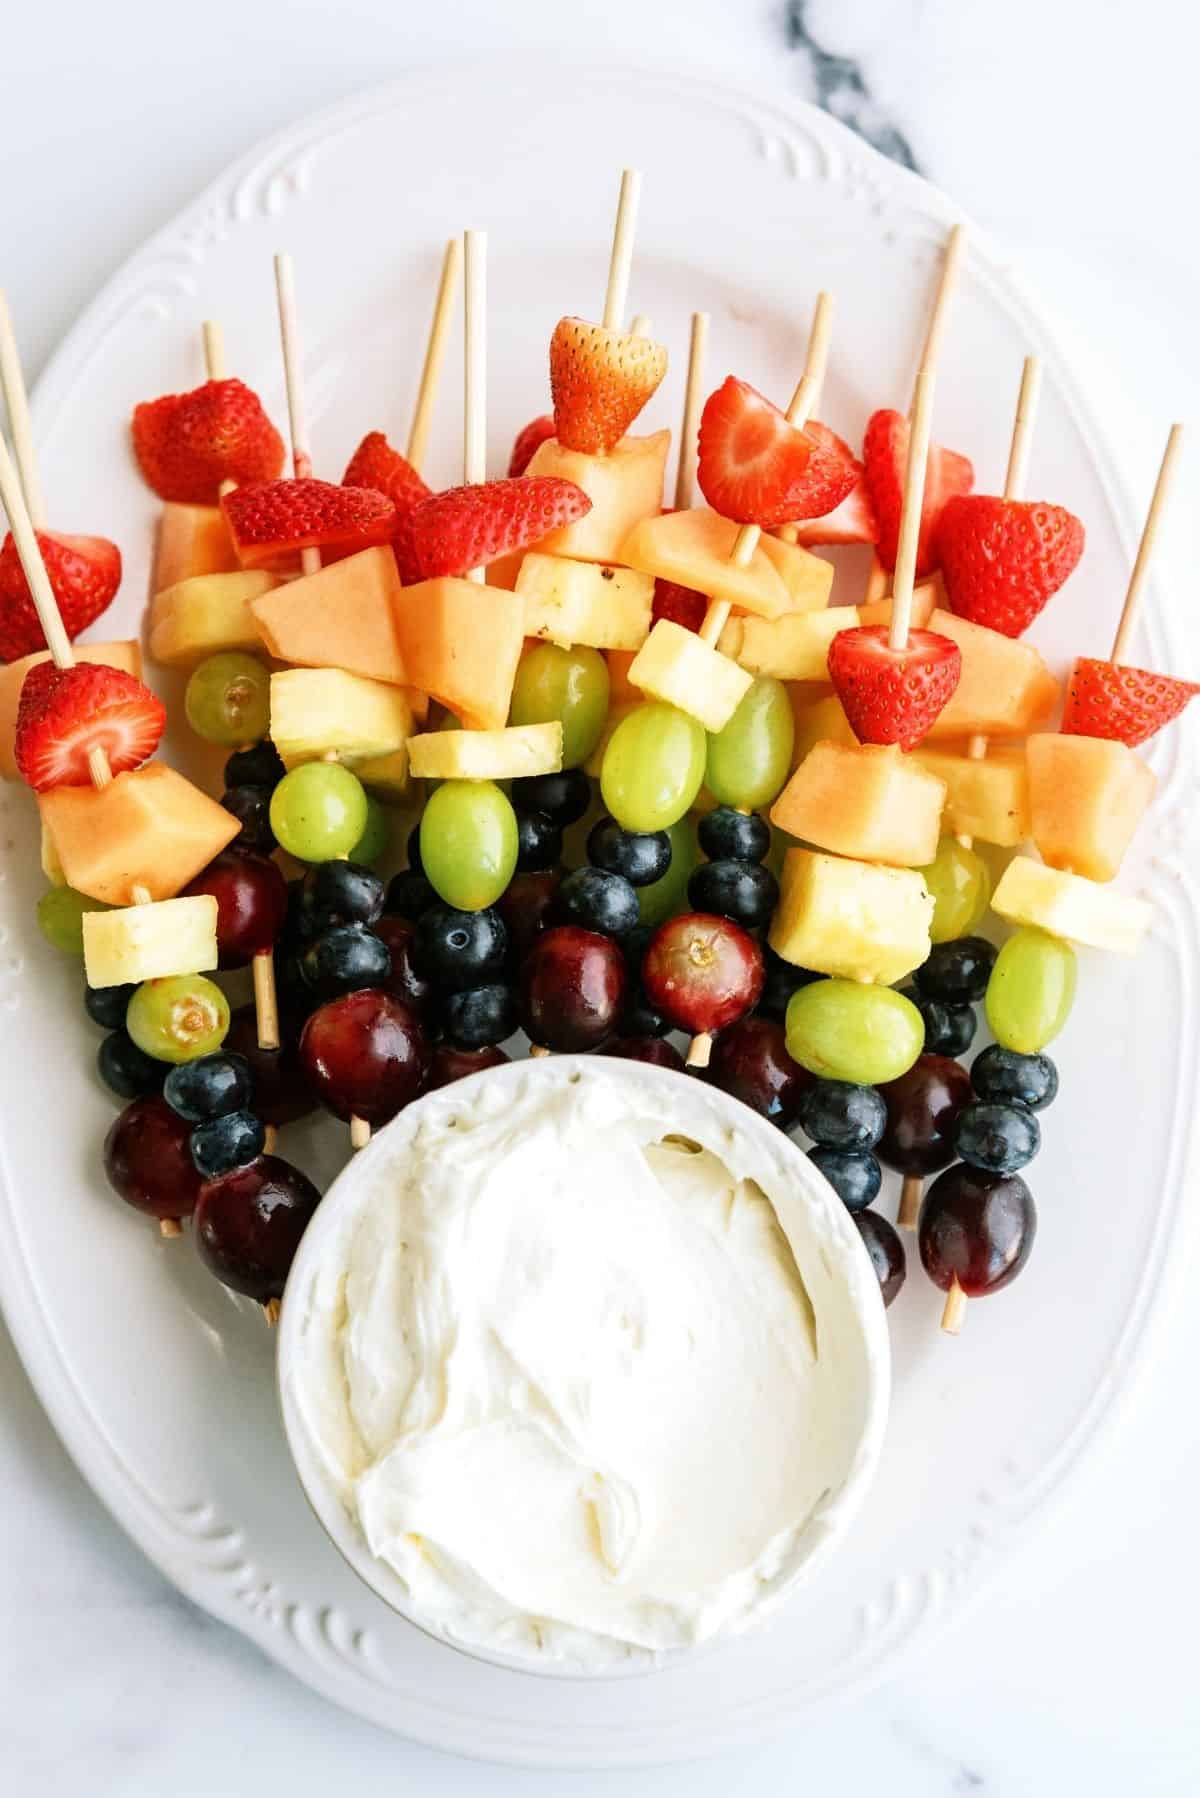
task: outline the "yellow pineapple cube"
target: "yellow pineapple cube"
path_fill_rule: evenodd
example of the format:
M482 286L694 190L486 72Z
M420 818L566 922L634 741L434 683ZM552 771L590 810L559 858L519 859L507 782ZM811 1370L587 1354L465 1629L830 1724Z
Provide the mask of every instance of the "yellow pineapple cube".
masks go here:
M780 575L789 594L790 610L800 612L824 609L828 605L832 590L834 575L833 564L798 545L791 544L769 534L763 534L760 540L761 547Z
M262 638L251 604L281 584L276 576L260 570L194 576L156 594L150 607L148 652L153 660L166 666L187 666L221 650L261 650Z
M40 863L42 871L51 886L66 886L66 877L55 844L44 819L40 819Z
M710 733L716 733L725 727L753 682L752 676L697 635L669 619L659 619L629 670L630 683L648 697L665 701L699 720Z
M396 611L402 588L395 557L390 545L380 545L358 552L255 600L251 608L256 625L271 654L281 661L306 666L339 668L374 680L405 685L405 674L397 636Z
M1136 829L1153 796L1156 778L1146 763L1122 742L1072 735L1042 734L1029 737L1026 744L1033 839L1045 863L1104 883L1116 875Z
M945 830L1004 847L1015 847L1029 839L1031 832L1029 781L1024 752L1020 747L1002 743L990 747L984 759L971 758L965 747L924 743L913 753L915 760L946 783L947 795L943 822Z
M650 632L654 582L651 576L628 569L538 552L526 554L514 589L524 606L523 625L525 636L552 642L566 648L581 645L607 650L638 651Z
M793 769L799 766L817 742L830 742L852 747L858 742L838 697L826 682L788 682L787 689L794 719Z
M443 730L413 737L409 745L410 770L414 778L499 781L558 772L562 769L563 727L558 721L484 731Z
M792 775L770 810L771 822L794 838L844 856L901 867L924 867L936 858L946 785L895 747L818 742Z
M402 689L338 669L299 668L273 673L270 682L270 735L288 768L332 754L348 762L389 755L406 746L413 733L413 716Z
M962 664L959 684L927 734L930 738L962 737L978 733L992 737L1023 737L1047 724L1061 700L1060 684L1033 646L964 619L947 610L934 609L926 628L952 639L961 650Z
M553 438L539 445L525 473L569 479L584 490L593 503L585 517L548 535L537 547L554 555L610 564L626 561L620 552L627 535L642 519L656 516L662 508L665 465L670 444L670 430L662 430L650 435L625 437L607 454L602 456L566 449Z
M674 582L764 617L778 618L795 610L791 593L762 539L745 569L729 561L740 527L706 508L696 508L648 518L634 528L624 542L619 560L648 574Z
M217 920L219 904L211 893L173 898L116 910L84 913L83 934L86 979L91 988L104 988L170 976L206 972L218 966Z
M929 930L934 905L920 872L847 859L804 848L792 848L785 855L781 884L781 896L769 934L770 945L780 956L798 966L834 976L891 985L927 960L931 945Z
M395 803L407 798L411 785L408 745L404 745L385 755L354 762L353 771L364 787L381 799Z
M910 622L912 628L928 628L931 616L938 602L939 590L935 580L916 585L913 592ZM881 600L868 602L858 607L860 625L865 626L890 626L893 600L888 596Z
M1136 951L1153 915L1148 903L1116 893L1106 886L1066 871L1051 868L1026 856L1012 858L993 894L992 907L1001 916L1018 925L1031 925L1058 936L1089 946L1125 953Z
M26 676L34 666L49 660L49 652L41 650L0 667L0 777L10 780L19 779L15 758L15 728L21 692ZM114 667L141 679L142 659L140 646L134 639L91 643L77 643L72 647L77 661Z
M731 618L723 629L719 649L754 674L772 675L784 680L819 681L828 680L828 654L834 636L859 624L857 609L839 606L816 612L790 614L772 619L748 616Z

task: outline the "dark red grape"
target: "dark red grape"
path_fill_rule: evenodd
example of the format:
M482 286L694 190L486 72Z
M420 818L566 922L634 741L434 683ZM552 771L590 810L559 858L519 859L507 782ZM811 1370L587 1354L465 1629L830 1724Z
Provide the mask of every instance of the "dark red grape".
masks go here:
M299 1046L300 1061L315 1092L330 1111L347 1121L356 1116L378 1126L393 1118L420 1091L430 1066L430 1047L417 1013L389 994L367 988L331 1001L314 1012L304 1027Z
M788 1056L784 1029L776 1020L755 1014L741 1019L720 1034L714 1045L708 1071L709 1080L785 1130L797 1123L803 1095L814 1077Z
M186 895L212 894L218 905L217 933L221 969L245 966L255 954L271 949L282 931L288 910L288 886L278 865L263 855L226 849L183 890Z
M264 1154L251 1162L203 1184L195 1209L196 1244L203 1261L223 1284L262 1303L280 1296L302 1236L322 1197L308 1177L282 1158Z
M411 1007L424 1017L433 997L433 984L416 966L414 945L416 937L415 925L408 920L386 913L371 927L373 933L386 945L391 957L391 974L382 984L382 989Z
M503 1050L495 1047L476 1049L462 1049L444 1041L434 1048L425 1091L436 1090L468 1075L507 1063L509 1058Z
M1032 1249L1036 1230L1036 1210L1031 1192L1019 1175L990 1173L959 1162L940 1174L926 1192L919 1212L918 1239L922 1263L931 1280L944 1291L956 1282L969 1299L1001 1290L1021 1271Z
M860 1210L852 1214L853 1221L859 1231L879 1282L881 1294L885 1307L890 1306L903 1285L906 1275L906 1255L900 1236L892 1224L878 1213L870 1210Z
M925 1176L947 1166L955 1159L954 1132L958 1116L973 1098L969 1074L958 1062L942 1055L923 1053L906 1073L879 1088L887 1107L887 1124L876 1153L885 1164L906 1175Z
M136 1099L117 1116L107 1134L104 1146L104 1162L107 1178L118 1195L134 1208L161 1219L179 1219L191 1215L201 1189L201 1179L192 1162L189 1145L192 1125L179 1116L159 1094Z
M253 1081L252 1109L265 1123L279 1127L301 1119L316 1109L317 1101L301 1065L295 1040L285 1039L279 1049L260 1048L257 1038L257 1018L254 1004L248 1004L235 1011L223 1047L241 1054L250 1065Z
M547 871L517 873L495 905L507 928L510 950L515 963L522 961L536 938L546 927L563 875L561 868Z
M765 976L761 948L747 932L734 922L716 914L689 912L663 923L650 940L642 965L642 983L653 1004L677 1027L693 1033L715 1034L738 1020L758 1002Z
M611 939L569 924L543 931L521 964L518 980L518 1016L532 1042L558 1052L586 1051L597 1047L616 1030L627 996L628 972L620 947Z
M604 1055L643 1062L681 1072L685 1071L684 1059L672 1043L661 1037L643 1035L614 1037L602 1046L599 1052Z

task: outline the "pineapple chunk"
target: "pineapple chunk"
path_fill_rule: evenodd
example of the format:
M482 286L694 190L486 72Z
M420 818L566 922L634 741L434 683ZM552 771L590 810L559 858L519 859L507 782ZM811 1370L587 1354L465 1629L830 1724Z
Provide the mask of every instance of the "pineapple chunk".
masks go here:
M232 814L163 762L149 761L138 769L119 774L106 787L60 787L38 794L38 807L70 886L109 905L128 906L134 902L134 888L143 886L155 901L173 897L238 834L239 824Z
M794 719L793 769L799 766L817 742L830 742L853 748L858 741L836 694L824 682L788 682L787 689Z
M740 527L706 508L696 508L649 518L637 525L624 542L619 559L633 568L677 583L767 618L778 618L795 610L791 593L762 540L746 568L729 561Z
M373 680L404 685L405 675L398 642L395 613L402 586L391 545L371 547L321 569L255 601L250 611L269 652L281 661L304 666L338 668Z
M958 686L930 729L929 738L962 737L977 733L995 737L1022 737L1046 725L1061 700L1060 685L1035 647L969 621L947 610L934 609L927 628L952 639L961 649L962 669Z
M354 762L353 771L364 787L384 800L395 802L405 799L409 793L411 785L408 745L405 745L385 755Z
M156 593L196 576L233 572L239 567L231 536L220 508L167 502L163 507L159 523L151 592Z
M537 546L548 553L608 564L625 561L620 551L629 532L644 518L657 517L662 505L665 464L670 444L670 431L664 430L649 435L623 438L607 455L595 455L566 449L553 438L539 445L525 473L569 479L584 490L592 501L591 510L582 518L550 534Z
M827 681L829 648L834 636L859 624L857 609L839 606L816 612L796 613L772 619L746 616L730 618L722 633L719 649L756 675L772 675L784 680Z
M1148 903L1119 894L1105 886L1068 872L1050 868L1028 857L1017 856L1009 863L992 897L993 910L1015 924L1036 926L1050 933L1089 946L1125 953L1136 951L1153 915Z
M263 641L250 603L280 584L277 577L266 572L246 571L192 577L157 593L150 606L149 654L154 661L167 666L186 666L221 650L259 650Z
M412 711L400 688L337 669L300 668L273 673L270 682L271 738L288 768L329 755L348 762L389 755L406 746L413 733Z
M443 731L414 736L409 746L410 770L415 778L499 781L558 772L562 769L563 729L560 722L548 722L489 731Z
M790 600L789 610L799 612L821 610L828 606L832 590L834 575L833 564L815 555L809 550L765 533L759 539L761 547L782 578Z
M507 723L514 680L524 641L524 602L517 594L453 577L443 577L401 589L396 602L396 626L401 659L411 684L439 701L469 728L498 729Z
M939 592L936 582L930 581L916 586L912 592L911 628L928 628L930 619L938 602ZM881 600L869 602L859 606L859 623L864 626L889 626L891 621L892 599L888 596Z
M86 980L91 988L105 988L169 976L205 972L218 967L217 921L219 904L212 894L176 898L104 912L88 912L83 915L83 936Z
M771 948L793 964L834 976L884 984L892 984L925 962L931 947L929 931L934 903L919 872L846 859L802 848L788 849L783 866L780 901L768 935Z
M1029 839L1031 832L1029 781L1024 753L1019 746L1000 744L990 749L985 759L972 758L966 750L949 744L942 748L924 743L912 753L917 762L944 781L948 790L943 824L948 831L1004 847L1015 847Z
M1050 867L1066 870L1102 883L1114 878L1156 787L1156 778L1146 763L1122 742L1082 736L1047 734L1030 736L1026 744L1033 838L1043 859Z
M770 810L771 822L794 838L848 857L900 867L924 867L935 859L947 786L894 747L818 742L794 773Z
M40 863L42 871L51 886L66 886L66 877L55 845L44 820L40 820Z
M725 727L753 682L752 676L697 635L669 619L659 619L628 672L631 684L647 696L667 702L697 718L707 731L715 734Z
M15 758L15 727L21 692L26 676L33 667L49 659L49 651L31 653L0 668L0 777L12 780L20 778ZM141 647L135 640L74 644L76 661L115 667L140 679L142 671Z
M550 641L566 648L581 645L607 650L638 651L650 632L654 584L653 577L627 569L532 551L526 555L514 589L523 603L524 636Z

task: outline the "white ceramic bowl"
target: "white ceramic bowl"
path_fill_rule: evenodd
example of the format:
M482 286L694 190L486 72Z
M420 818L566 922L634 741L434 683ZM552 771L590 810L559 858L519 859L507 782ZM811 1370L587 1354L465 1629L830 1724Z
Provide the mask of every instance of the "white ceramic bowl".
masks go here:
M846 1533L875 1472L883 1439L890 1387L889 1341L878 1285L857 1230L835 1194L805 1155L782 1132L718 1089L668 1070L617 1059L565 1056L521 1061L475 1075L423 1097L378 1134L333 1183L303 1241L286 1289L278 1338L278 1386L288 1444L306 1497L332 1541L366 1585L405 1618L449 1645L501 1666L548 1675L610 1675L651 1671L699 1651L630 1649L626 1657L603 1666L537 1651L513 1651L458 1637L423 1612L396 1571L372 1554L311 1434L301 1396L319 1358L316 1332L308 1330L314 1287L360 1217L377 1201L387 1167L402 1162L421 1126L466 1117L486 1081L488 1112L534 1094L578 1088L583 1099L602 1082L631 1116L648 1103L678 1120L681 1131L719 1156L736 1160L739 1173L756 1181L774 1207L812 1301L818 1340L836 1341L837 1377L850 1418L845 1435L832 1452L824 1495L805 1522L785 1573L749 1616L754 1623L790 1599Z

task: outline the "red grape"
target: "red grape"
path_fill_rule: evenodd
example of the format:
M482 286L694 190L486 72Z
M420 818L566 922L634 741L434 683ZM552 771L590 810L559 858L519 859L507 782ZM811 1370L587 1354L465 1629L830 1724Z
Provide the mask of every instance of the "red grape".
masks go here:
M535 939L545 928L563 876L561 868L552 870L517 873L495 905L507 929L510 951L517 963L524 959Z
M327 1003L314 1012L304 1027L299 1046L300 1062L312 1087L329 1110L345 1121L357 1116L376 1126L391 1119L420 1092L430 1065L430 1046L416 1011L383 991L365 988Z
M196 1245L207 1266L224 1284L262 1303L280 1296L303 1233L322 1196L306 1175L283 1159L273 1155L266 1155L203 1184L195 1210Z
M218 901L217 933L221 969L245 966L255 954L271 949L283 929L288 909L288 888L279 866L267 857L245 851L225 850L183 889L185 895L211 894Z
M674 1045L664 1038L642 1035L614 1037L601 1047L600 1054L643 1062L681 1072L685 1071L684 1059Z
M192 1161L189 1147L192 1125L177 1114L158 1094L135 1099L113 1120L104 1144L104 1166L109 1183L122 1199L136 1209L161 1219L177 1220L192 1214L203 1182Z
M924 1176L945 1167L954 1160L954 1126L961 1111L973 1101L970 1077L958 1061L936 1054L922 1054L906 1073L878 1088L887 1104L888 1121L876 1151L880 1161L906 1175Z
M409 921L390 914L379 917L370 927L372 933L384 942L391 955L391 973L382 985L382 990L403 1002L424 1018L433 998L433 985L416 967L413 948L416 927Z
M738 1020L756 1005L764 983L763 955L757 942L739 925L717 914L691 912L675 917L659 927L648 944L642 966L642 983L653 1004L677 1027L693 1034L714 1034Z
M593 1050L614 1033L623 1010L629 978L621 949L611 939L571 924L547 929L538 936L520 968L517 996L519 1020L533 1043L560 1053Z
M509 1057L503 1050L496 1047L487 1047L476 1049L463 1049L443 1041L434 1048L425 1091L435 1090L474 1073L508 1063Z
M851 1214L853 1221L859 1232L879 1282L884 1306L890 1306L903 1285L906 1277L906 1254L900 1235L890 1222L875 1211L863 1209Z
M279 1127L301 1119L316 1109L317 1101L301 1066L295 1040L284 1040L279 1049L261 1048L258 1042L258 1024L255 1006L249 1003L234 1011L223 1047L243 1055L250 1065L254 1082L252 1110L264 1123Z
M707 1077L713 1083L787 1131L797 1122L802 1095L815 1078L788 1055L784 1028L776 1020L760 1015L746 1016L721 1033L714 1045Z
M697 591L660 577L656 579L652 604L652 618L655 623L662 618L677 623L689 631L698 632L709 604L707 597Z
M1036 1232L1036 1210L1031 1192L1019 1175L995 1174L959 1162L940 1174L925 1194L919 1216L918 1239L922 1263L931 1280L944 1291L956 1281L968 1298L996 1292L1015 1278L1029 1257Z

